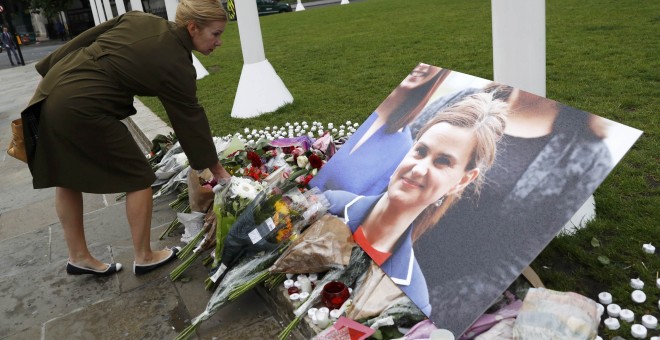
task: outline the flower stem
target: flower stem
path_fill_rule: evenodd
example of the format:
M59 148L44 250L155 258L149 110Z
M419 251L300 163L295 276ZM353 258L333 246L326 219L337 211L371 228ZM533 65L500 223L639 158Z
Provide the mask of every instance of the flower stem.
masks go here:
M194 253L190 256L182 263L178 266L170 273L170 277L171 281L176 281L190 266L201 254L201 252L198 252Z
M179 253L176 255L180 258L183 258L189 255L189 253L193 251L197 246L198 242L204 237L205 231L204 227L198 233L187 245L183 247Z
M294 329L295 329L302 319L303 317L303 313L295 318L288 324L286 328L281 331L278 335L278 340L283 340L289 337L289 336L293 330Z
M200 323L198 322L199 323L194 323L184 329L175 339L176 340L185 340L192 336L195 331Z
M250 280L245 283L238 286L231 291L228 298L230 302L239 297L249 290L251 289L259 283L264 281L268 277L269 273L267 269L266 269Z

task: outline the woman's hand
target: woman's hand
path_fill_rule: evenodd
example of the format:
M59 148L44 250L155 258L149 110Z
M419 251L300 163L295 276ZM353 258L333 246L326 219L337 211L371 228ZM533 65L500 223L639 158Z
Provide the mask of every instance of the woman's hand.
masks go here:
M231 176L221 164L219 161L208 169L211 171L218 183L224 182L230 180Z

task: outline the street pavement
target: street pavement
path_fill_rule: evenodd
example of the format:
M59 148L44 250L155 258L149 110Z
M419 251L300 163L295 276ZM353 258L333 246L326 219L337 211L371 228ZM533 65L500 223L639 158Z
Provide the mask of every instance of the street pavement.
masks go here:
M67 250L61 227L55 212L53 188L37 190L32 188L32 177L25 164L7 155L5 151L11 139L10 122L20 116L20 111L27 105L40 79L33 62L24 66L0 68L0 143L2 151L0 158L0 339L172 339L196 316L203 311L211 295L202 285L208 270L200 264L192 267L186 274L191 280L187 282L171 282L167 275L180 262L175 262L146 275L136 277L132 272L133 253L128 225L125 216L125 202L116 200L114 194L84 194L84 222L88 244L93 254L105 262L120 262L125 266L118 274L103 278L66 275ZM275 336L284 326L276 317L273 304L265 303L260 295L250 292L220 311L201 325L196 334L202 339L258 339ZM140 143L151 140L156 134L172 131L142 104L136 101L137 114L126 122ZM178 237L166 237L162 240L157 239L164 228L175 218L175 213L167 204L175 198L171 196L155 201L152 222L152 246L156 249L181 244Z

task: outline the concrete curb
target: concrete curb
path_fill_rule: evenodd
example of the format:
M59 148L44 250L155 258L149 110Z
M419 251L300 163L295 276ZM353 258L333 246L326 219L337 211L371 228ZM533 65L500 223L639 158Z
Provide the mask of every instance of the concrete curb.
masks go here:
M129 129L140 147L144 153L148 153L151 149L152 145L151 141L158 135L167 135L173 132L173 129L170 127L147 107L138 99L134 97L134 106L137 112L136 114L125 119L123 121Z

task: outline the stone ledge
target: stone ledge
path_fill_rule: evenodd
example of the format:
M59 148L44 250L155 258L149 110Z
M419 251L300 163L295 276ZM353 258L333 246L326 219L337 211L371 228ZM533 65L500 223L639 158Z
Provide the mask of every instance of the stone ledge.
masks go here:
M158 134L167 135L173 132L173 129L169 126L140 101L136 98L134 98L134 106L137 112L136 114L125 119L123 121L135 139L138 145L145 154L151 150L151 142Z

